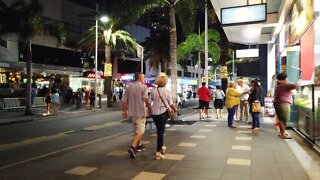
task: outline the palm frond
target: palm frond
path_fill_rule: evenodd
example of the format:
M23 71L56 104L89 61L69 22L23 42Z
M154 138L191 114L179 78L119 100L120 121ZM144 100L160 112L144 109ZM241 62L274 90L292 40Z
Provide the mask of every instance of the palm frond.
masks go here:
M57 46L59 46L66 42L66 36L67 36L65 31L62 26L59 25L54 23L49 23L45 25L44 29L48 31L50 35L56 38L58 42Z
M196 7L194 3L195 3L194 1L186 0L180 0L176 6L176 13L180 21L184 35L188 35L194 32L195 28L195 22L194 24L196 17L195 15L196 11Z

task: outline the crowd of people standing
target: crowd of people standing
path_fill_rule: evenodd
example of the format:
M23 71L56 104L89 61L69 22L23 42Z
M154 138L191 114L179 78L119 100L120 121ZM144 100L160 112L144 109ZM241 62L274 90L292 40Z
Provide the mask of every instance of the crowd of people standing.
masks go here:
M70 87L64 87L58 88L54 86L50 87L48 87L45 85L37 89L37 87L35 84L32 85L31 98L32 105L34 102L34 98L37 97L44 97L44 100L46 104L46 114L51 114L51 109L53 109L53 115L58 115L59 108L61 104L70 105L75 104L75 109L78 110L82 108L93 109L95 104L95 93L94 89L91 89L90 91L85 88L87 87L80 88L75 92L72 91L74 90Z

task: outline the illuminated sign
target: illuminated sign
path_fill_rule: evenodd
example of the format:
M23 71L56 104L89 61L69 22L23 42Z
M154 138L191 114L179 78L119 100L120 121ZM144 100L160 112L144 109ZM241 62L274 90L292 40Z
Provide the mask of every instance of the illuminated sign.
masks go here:
M244 58L255 57L259 57L259 49L243 49L241 50L236 50L236 58Z
M296 42L303 34L313 21L314 9L313 0L297 0L294 4L291 13L291 17L290 32L290 36L289 45L294 45Z
M267 15L267 7L265 3L261 4L252 5L244 6L239 6L235 7L221 8L221 24L224 26L228 26L245 24L249 24L261 22L266 21Z
M112 64L110 63L105 63L104 66L104 75L105 77L109 77L112 76Z
M8 79L9 79L8 73L0 73L0 84L4 84L8 83Z
M90 74L87 75L87 78L95 78L95 74L90 73ZM97 74L97 78L103 78L101 76Z
M121 75L121 79L127 81L134 80L134 76L132 75L127 74L125 75Z
M224 79L228 78L228 75L227 66L221 66L220 69L221 78Z

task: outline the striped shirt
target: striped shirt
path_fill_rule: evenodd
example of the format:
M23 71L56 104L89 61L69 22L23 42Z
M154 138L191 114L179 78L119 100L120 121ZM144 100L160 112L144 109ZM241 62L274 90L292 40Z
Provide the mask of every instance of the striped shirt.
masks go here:
M152 105L152 115L159 115L165 112L166 110L166 108L162 101L161 100L157 89L156 87L152 89L150 94L150 98L153 104ZM159 87L159 91L167 107L168 107L173 104L173 103L170 90L164 87Z
M148 87L140 82L135 82L135 83L129 86L126 91L123 97L123 102L126 102L127 104L128 112L129 116L140 117L145 117L146 115L146 108L145 99L148 99Z

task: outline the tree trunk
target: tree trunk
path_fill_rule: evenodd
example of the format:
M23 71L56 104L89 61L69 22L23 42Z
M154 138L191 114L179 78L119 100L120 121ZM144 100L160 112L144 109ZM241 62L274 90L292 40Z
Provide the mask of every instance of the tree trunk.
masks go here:
M170 7L170 52L171 70L171 91L174 104L175 103L177 102L177 59L176 55L177 45L177 36L176 29L175 14L175 10L173 5L171 6Z
M221 66L226 66L227 58L228 60L228 52L227 54L224 50L223 53L220 57L220 62ZM226 90L228 87L228 79L226 78L221 78L221 88L225 93L226 91Z
M32 112L31 95L31 89L32 71L32 53L31 44L31 40L29 40L25 43L27 43L27 81L25 89L26 95L26 102L25 115L30 115L34 114Z
M103 80L105 80L104 85L104 92L107 96L107 107L111 107L112 105L112 76L108 76ZM105 45L105 63L111 63L111 50L112 46L108 45ZM113 73L112 74L113 76Z

